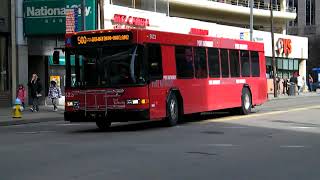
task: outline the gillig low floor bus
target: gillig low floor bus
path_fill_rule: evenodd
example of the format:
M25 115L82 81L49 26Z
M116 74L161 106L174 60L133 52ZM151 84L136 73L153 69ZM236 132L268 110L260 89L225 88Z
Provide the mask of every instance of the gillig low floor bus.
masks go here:
M242 114L249 114L253 106L263 104L267 99L266 67L265 63L264 46L260 43L197 35L193 35L134 29L132 30L107 30L91 31L66 34L66 97L64 117L66 121L75 122L95 122L99 128L104 130L109 128L112 122L140 120L163 120L168 126L174 126L184 114L188 114L233 108Z

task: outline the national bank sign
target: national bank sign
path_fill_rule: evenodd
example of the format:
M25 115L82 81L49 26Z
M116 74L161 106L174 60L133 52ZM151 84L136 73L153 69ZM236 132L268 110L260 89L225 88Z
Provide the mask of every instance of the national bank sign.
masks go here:
M24 1L24 33L27 35L47 35L64 34L66 30L66 13L67 9L73 9L78 8L78 13L79 19L81 19L81 0L44 0L31 0L27 1ZM86 29L91 30L95 29L96 25L96 7L95 0L86 0L85 14L86 18ZM80 20L78 24L78 29L81 29L82 24Z

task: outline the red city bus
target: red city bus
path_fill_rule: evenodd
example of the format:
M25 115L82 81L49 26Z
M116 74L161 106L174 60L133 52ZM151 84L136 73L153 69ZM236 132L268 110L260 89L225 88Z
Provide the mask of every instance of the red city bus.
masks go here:
M237 109L240 114L249 114L252 107L264 103L267 99L267 92L266 69L264 50L264 45L260 43L197 35L183 34L146 30L131 29L133 30L103 30L72 33L66 35L66 85L65 120L72 122L95 122L100 129L108 129L113 122L140 120L163 120L168 126L174 126L183 115L232 108Z

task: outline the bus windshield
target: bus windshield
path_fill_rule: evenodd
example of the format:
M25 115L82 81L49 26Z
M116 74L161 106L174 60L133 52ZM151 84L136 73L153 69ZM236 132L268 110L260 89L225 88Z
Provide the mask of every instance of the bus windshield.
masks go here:
M109 87L126 86L141 85L146 83L145 76L146 75L143 60L143 54L144 49L142 45L132 45L128 46L112 46L85 48L80 48L70 51L70 60L69 65L67 61L67 68L71 68L69 76L70 83L66 83L73 87ZM72 60L79 62L72 66Z

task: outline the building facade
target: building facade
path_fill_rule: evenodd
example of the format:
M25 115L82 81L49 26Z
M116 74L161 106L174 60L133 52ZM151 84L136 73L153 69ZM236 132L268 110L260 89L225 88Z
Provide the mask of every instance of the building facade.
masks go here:
M312 68L320 68L320 54L319 50L320 46L320 1L316 0L307 0L303 1L293 0L287 0L288 6L293 7L297 10L297 17L295 20L288 22L288 34L308 37L309 41L309 57L307 65L307 71L312 74ZM318 76L313 77L318 81Z

